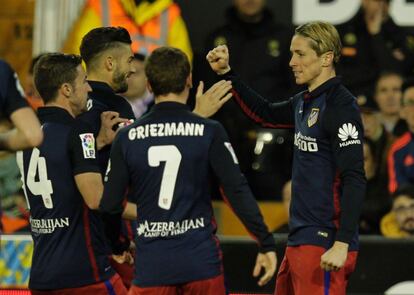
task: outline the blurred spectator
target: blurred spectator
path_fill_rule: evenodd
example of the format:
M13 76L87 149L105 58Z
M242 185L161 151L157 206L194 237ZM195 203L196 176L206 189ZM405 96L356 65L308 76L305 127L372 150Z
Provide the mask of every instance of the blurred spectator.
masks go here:
M399 186L406 184L414 184L414 141L413 137L414 127L414 81L410 80L403 84L402 112L402 116L406 121L408 125L409 131L395 141L391 147L388 157L389 183L389 190L392 194Z
M402 76L394 72L385 72L381 73L376 83L374 99L378 105L380 112L380 120L388 133L396 137L400 136L408 130L406 122L401 117L401 109L402 89L403 80Z
M87 0L86 4L83 12L68 38L64 47L64 52L79 53L79 46L84 35L94 28L105 26L121 26L128 30L131 36L132 42L132 50L147 55L157 47L166 45L179 48L185 52L191 61L192 59L192 50L186 26L181 16L180 7L171 0L114 0L108 1L92 0Z
M373 160L376 164L376 169L375 173L380 179L386 183L388 182L387 157L388 151L391 145L392 141L392 137L386 131L380 120L380 116L379 111L377 104L373 101L366 101L365 105L360 105L361 114L364 130L364 135L369 141L373 147L372 150Z
M408 185L406 186L401 186L393 195L393 200L392 211L382 218L381 222L381 233L386 237L395 238L414 237L414 185Z
M372 88L380 73L384 71L395 71L405 75L413 75L414 51L412 43L408 41L410 37L403 29L395 24L389 13L390 0L361 0L361 9L354 18L338 27L343 46L341 59L337 68L338 74L343 76L343 82L355 96L365 97L365 99L370 99L373 90Z
M42 98L41 98L36 89L34 83L33 76L33 72L34 66L39 59L44 55L44 53L36 56L32 59L29 69L28 73L27 73L24 87L25 93L26 98L30 106L35 110L44 105Z
M272 232L277 233L289 233L289 213L291 200L292 194L292 181L290 180L284 184L282 191L282 199L285 211L288 218L287 222Z
M131 105L133 111L136 119L138 118L148 111L148 110L154 103L154 98L153 94L148 91L147 86L147 82L144 68L145 64L145 55L139 53L135 53L134 58L132 62L135 68L135 72L130 74L127 81L128 83L128 91L120 95L126 98Z
M266 0L233 0L233 5L226 10L226 24L214 30L208 37L206 43L206 52L219 45L226 44L232 53L232 60L233 68L243 80L262 95L277 100L286 99L290 94L293 83L289 66L290 53L289 49L292 29L274 20L272 13L266 6ZM275 199L280 197L282 186L290 178L291 166L291 143L286 143L287 137L294 138L290 131L260 129L247 119L235 102L229 101L217 114L214 118L222 123L228 132L239 159L242 171L246 173L255 195L259 198ZM208 86L216 79L214 73L209 69L205 69L200 75L200 79L205 81ZM287 158L286 165L271 165L266 163L273 163L271 156L277 152L277 160ZM204 54L202 62L204 66L209 66L205 63Z
M363 147L364 157L364 168L367 180L366 195L362 207L359 228L361 234L380 234L380 224L381 218L391 209L391 199L388 193L387 187L387 183L382 180L377 174L377 170L376 166L379 164L375 161L374 153L375 149L373 142L365 138Z

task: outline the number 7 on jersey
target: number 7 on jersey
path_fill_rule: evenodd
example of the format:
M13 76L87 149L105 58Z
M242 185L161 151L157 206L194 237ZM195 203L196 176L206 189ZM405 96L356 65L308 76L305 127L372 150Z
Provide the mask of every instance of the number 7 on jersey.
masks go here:
M159 196L158 201L158 206L163 209L168 210L171 208L172 201L174 193L175 186L178 173L182 156L180 152L176 146L172 145L167 145L163 146L153 146L149 148L148 153L148 162L151 167L159 167L161 162L165 162L165 166L162 178Z

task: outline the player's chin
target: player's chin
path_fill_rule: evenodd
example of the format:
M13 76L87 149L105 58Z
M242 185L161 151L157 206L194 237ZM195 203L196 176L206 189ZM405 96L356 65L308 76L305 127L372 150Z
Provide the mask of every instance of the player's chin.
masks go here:
M298 85L302 85L306 83L306 81L304 81L304 79L297 77L295 79L295 83Z

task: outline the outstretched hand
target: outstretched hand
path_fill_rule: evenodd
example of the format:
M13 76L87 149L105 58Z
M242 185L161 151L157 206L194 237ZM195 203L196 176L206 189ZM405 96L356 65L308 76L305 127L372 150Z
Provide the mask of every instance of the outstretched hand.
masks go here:
M277 263L277 259L276 252L270 251L272 252L262 253L258 253L255 266L253 272L253 276L257 278L260 274L263 267L264 269L264 273L260 278L258 282L258 286L263 286L268 283L273 276L276 270Z
M207 61L208 61L213 71L215 71L218 75L222 75L230 71L231 69L229 63L229 53L228 49L226 45L220 45L209 51L206 57Z
M201 80L197 89L196 98L196 105L193 112L203 117L207 118L213 115L231 98L232 94L230 91L232 87L230 81L221 80L215 84L204 93L204 84Z

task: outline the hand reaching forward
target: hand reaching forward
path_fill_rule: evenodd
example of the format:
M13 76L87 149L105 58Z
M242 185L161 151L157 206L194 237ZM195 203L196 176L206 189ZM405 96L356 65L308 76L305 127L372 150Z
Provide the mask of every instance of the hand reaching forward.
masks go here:
M209 63L212 70L216 72L218 75L222 75L230 71L231 69L229 63L229 53L228 49L226 45L220 45L209 51L209 52L206 57L206 58Z
M230 99L232 94L228 92L232 89L231 81L221 80L215 84L204 93L203 92L204 88L204 84L201 80L197 89L196 98L196 104L193 112L205 118L207 118L213 115Z
M277 262L277 257L275 252L269 252L265 253L258 253L255 266L253 271L253 275L254 277L258 277L260 273L262 268L264 268L264 273L260 278L258 282L259 287L260 286L264 286L273 276L276 270Z

